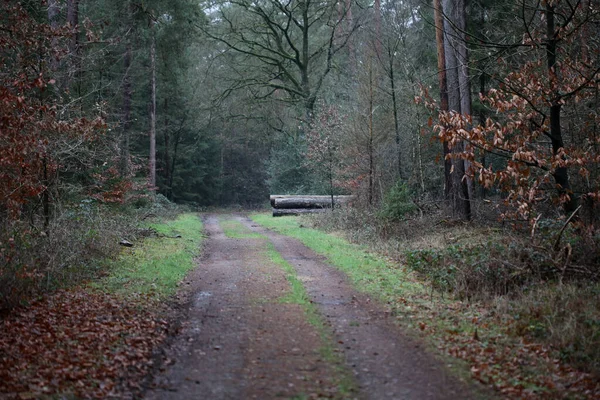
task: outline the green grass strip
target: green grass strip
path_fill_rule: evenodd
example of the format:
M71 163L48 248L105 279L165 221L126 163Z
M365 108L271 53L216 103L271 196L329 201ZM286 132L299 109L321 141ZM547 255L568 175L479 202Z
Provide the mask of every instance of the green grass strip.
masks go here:
M343 360L340 355L333 346L334 340L329 329L325 326L324 322L315 305L311 302L304 286L298 278L296 270L275 248L272 242L267 242L267 246L266 253L270 261L282 268L286 274L286 278L290 285L291 289L290 293L280 299L281 303L296 304L302 306L308 322L316 329L319 334L322 344L319 350L322 358L334 368L335 375L334 379L339 391L340 398L346 398L353 393L356 393L357 388L351 374L344 365Z
M219 219L219 223L225 234L227 238L239 239L258 238L263 239L265 238L262 234L254 233L240 222L235 220L222 218Z
M160 299L172 295L176 292L178 284L185 276L188 271L194 268L194 257L199 254L199 247L203 236L202 229L202 223L197 214L181 214L176 220L148 225L158 233L158 237L151 237L137 243L130 249L125 249L117 259L109 261L110 274L93 285L98 288L110 292L123 295L149 295Z
M405 269L391 263L383 258L368 252L365 247L350 243L345 239L311 228L301 227L297 217L280 217L274 218L267 214L251 214L252 219L258 224L299 240L305 245L321 255L325 256L331 264L346 273L359 290L378 296L384 301L388 301L414 294L426 293L425 287L414 280L410 273Z

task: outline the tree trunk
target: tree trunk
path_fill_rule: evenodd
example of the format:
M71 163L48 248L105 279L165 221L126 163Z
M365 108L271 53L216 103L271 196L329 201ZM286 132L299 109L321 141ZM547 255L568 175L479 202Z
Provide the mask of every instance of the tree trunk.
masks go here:
M128 38L124 58L123 98L122 121L121 120L122 132L120 162L120 173L122 177L128 176L130 171L129 160L130 136L131 119L132 97L131 69L132 55L132 49L131 38Z
M82 93L79 93L80 87L80 83L79 81L81 69L81 63L79 51L79 8L80 0L67 0L67 20L72 30L68 45L69 49L69 59L67 75L63 84L65 89L69 88L72 79L76 80L79 97Z
M400 132L398 116L398 110L396 94L395 85L394 56L392 47L388 47L389 71L389 76L391 87L391 93L393 110L394 124L394 128L397 157L398 157L397 162L398 176L401 181L402 177L402 154Z
M369 160L368 175L369 179L368 188L368 201L369 205L373 205L374 177L374 130L373 121L374 105L373 76L372 65L369 61L369 100L368 135L368 154Z
M173 200L173 184L177 158L178 154L178 149L181 139L181 131L179 130L174 137L175 141L171 161L170 176L168 184L168 196L169 200Z
M275 207L276 202L280 200L285 199L292 201L299 199L302 201L327 202L330 202L332 195L270 195L270 203L272 207ZM351 201L355 197L350 195L334 195L333 198L335 204L345 204Z
M546 47L547 65L551 88L554 93L550 109L550 136L554 155L557 155L564 146L561 124L561 103L562 99L558 89L560 77L556 69L557 59L556 55L557 47L557 41L555 27L555 11L554 6L546 3L546 26L547 30ZM578 201L571 189L567 167L559 167L554 170L553 176L558 187L560 196L569 196L569 199L563 203L563 208L566 213L571 213L575 211Z
M325 212L325 209L273 209L272 212L272 216L274 217L285 216L293 216L305 214L321 213Z
M335 204L335 199L332 195L328 198L303 197L285 198L278 198L274 200L274 208L279 209L300 209L304 208L308 209L321 208L328 208L332 206L332 199Z
M57 0L48 0L48 10L47 8L48 19L50 27L54 30L58 29L59 25L59 20L60 8ZM50 63L50 69L55 75L59 68L60 64L59 60L55 56L54 54L51 54ZM51 41L51 49L56 50L58 46L58 39L54 36Z
M164 167L164 174L165 178L164 182L167 184L165 190L166 197L168 198L169 192L168 182L170 182L170 168L169 145L168 118L167 116L168 104L168 100L169 99L165 98L164 103L164 131L163 135L164 141L164 155L163 159Z
M485 62L481 62L479 66L480 73L479 80L479 93L482 97L486 95L486 81ZM485 9L483 4L480 4L481 10L478 31L480 37L484 37L486 27L485 20ZM479 122L482 126L485 126L486 116L486 112L484 107L480 107L478 116ZM486 150L480 149L481 155L480 161L483 167L487 166L486 165ZM480 195L483 200L486 196L486 189L485 185L480 185Z
M375 0L374 5L375 29L376 40L375 41L375 47L376 55L377 59L381 59L382 50L381 49L381 40L382 36L381 31L381 0Z
M461 47L466 47L463 34L455 28L464 27L465 13L465 5L464 0L444 0L443 5L444 12L448 19L444 21L444 45L447 76L448 104L449 111L463 112L462 107L466 108L465 112L470 112L470 96L468 88L468 73L461 63L466 50L461 57ZM454 215L462 219L468 220L471 218L470 193L464 160L453 156L452 161L453 175L452 179L451 202ZM456 155L464 152L464 143L460 142L453 146L452 153Z
M156 39L155 32L152 32L151 51L150 57L151 59L151 92L150 127L150 138L149 161L149 187L153 190L156 186Z
M456 14L456 21L457 33L460 37L457 41L458 83L459 85L460 111L464 116L471 117L472 113L472 101L470 79L468 67L469 57L467 45L467 38L465 34L467 30L466 19L466 0L456 0L457 13ZM473 181L469 175L471 167L471 162L463 159L465 173L464 180L466 184L468 192L468 197L469 201L474 198ZM470 202L469 204L469 215L470 213Z
M436 33L438 78L440 94L440 107L442 111L448 111L448 91L445 56L444 37L444 29L443 12L440 0L433 0ZM444 193L446 201L450 203L452 190L452 179L451 175L452 167L452 162L448 157L450 150L447 142L443 141L443 148L444 170Z

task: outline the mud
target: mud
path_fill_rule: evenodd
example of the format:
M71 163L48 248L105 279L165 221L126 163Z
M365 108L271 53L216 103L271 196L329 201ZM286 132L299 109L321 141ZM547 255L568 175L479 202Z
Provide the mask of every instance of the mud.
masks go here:
M283 303L279 301L290 289L283 270L265 257L265 239L250 238L234 239L225 236L215 215L205 216L205 227L208 237L203 257L184 283L188 297L186 319L179 334L166 351L173 364L156 376L145 398L150 399L268 399L291 398L424 399L466 399L482 397L474 388L450 375L443 364L424 351L422 344L408 337L394 321L384 307L353 288L344 274L326 263L325 259L295 240L264 229L242 215L228 216L237 220L254 232L262 234L294 268L317 309L333 343L325 343L315 327L307 322L305 311L300 305ZM356 391L343 394L339 392L340 368L355 380ZM341 365L333 365L331 360L325 360L321 350L324 345L332 346L341 357Z

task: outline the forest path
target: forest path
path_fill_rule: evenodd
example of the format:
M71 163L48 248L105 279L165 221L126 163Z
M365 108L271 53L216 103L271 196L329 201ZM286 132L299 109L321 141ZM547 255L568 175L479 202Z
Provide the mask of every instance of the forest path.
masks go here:
M176 362L155 378L153 388L145 394L147 399L274 399L278 398L399 399L466 399L474 397L469 387L449 376L441 364L423 351L420 344L407 338L391 320L383 307L351 287L345 275L327 264L324 259L296 240L264 229L242 215L209 215L204 218L208 238L200 264L187 278L185 284L190 299L181 331L167 351L168 356Z

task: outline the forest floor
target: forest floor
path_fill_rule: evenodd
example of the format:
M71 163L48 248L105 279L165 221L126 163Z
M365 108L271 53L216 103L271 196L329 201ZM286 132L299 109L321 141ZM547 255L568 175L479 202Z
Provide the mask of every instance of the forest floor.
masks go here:
M464 382L451 373L445 364L429 355L419 341L406 335L383 304L354 289L345 275L297 240L264 229L243 215L213 215L204 216L204 225L207 238L199 267L188 275L182 286L184 320L178 334L164 351L170 361L155 377L150 389L146 394L147 399L181 399L192 398L231 399L271 399L276 398L309 399L324 398L355 399L448 399L491 398L491 394L482 392L481 388Z

